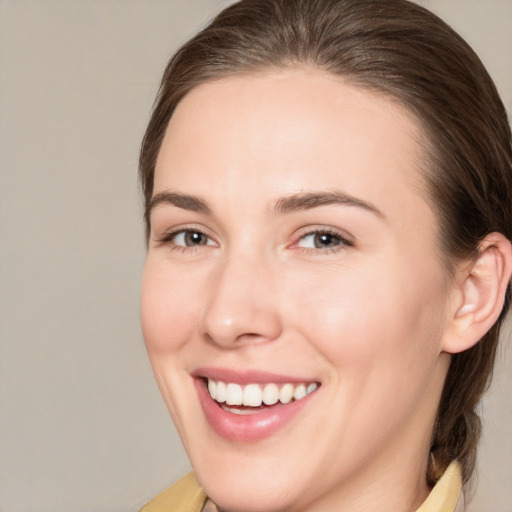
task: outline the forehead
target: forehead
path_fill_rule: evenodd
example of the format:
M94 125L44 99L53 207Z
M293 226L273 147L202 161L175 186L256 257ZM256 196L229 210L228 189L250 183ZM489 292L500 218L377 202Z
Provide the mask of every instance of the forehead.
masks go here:
M335 188L370 202L389 203L392 208L398 196L406 209L408 202L424 199L425 189L420 168L423 157L422 143L423 137L419 124L407 109L385 96L345 82L342 78L318 70L304 69L289 69L276 72L230 77L206 83L195 88L179 103L168 126L156 165L155 192L182 187L195 194L222 201L229 188L234 194L248 192L254 197L264 181L267 191L294 193L315 189Z

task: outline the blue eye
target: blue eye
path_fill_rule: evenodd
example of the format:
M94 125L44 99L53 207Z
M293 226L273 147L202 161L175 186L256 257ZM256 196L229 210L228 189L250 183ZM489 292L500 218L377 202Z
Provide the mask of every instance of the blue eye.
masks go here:
M193 247L209 245L214 245L214 242L205 234L199 231L193 230L183 230L173 234L171 240L174 245L184 247Z
M318 231L309 233L301 237L297 245L298 247L312 249L331 249L345 245L352 245L350 242L340 235L329 231Z

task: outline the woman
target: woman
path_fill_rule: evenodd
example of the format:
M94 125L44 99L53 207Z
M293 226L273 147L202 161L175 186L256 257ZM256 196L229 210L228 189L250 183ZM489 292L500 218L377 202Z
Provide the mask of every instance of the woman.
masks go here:
M225 9L211 24L179 50L166 69L155 108L142 145L140 168L145 200L148 251L142 286L142 325L148 352L158 383L195 471L148 505L143 510L302 511L453 511L463 503L461 485L471 478L481 424L475 410L492 370L499 330L509 302L512 267L512 151L506 113L489 75L467 44L436 16L406 0L243 0Z

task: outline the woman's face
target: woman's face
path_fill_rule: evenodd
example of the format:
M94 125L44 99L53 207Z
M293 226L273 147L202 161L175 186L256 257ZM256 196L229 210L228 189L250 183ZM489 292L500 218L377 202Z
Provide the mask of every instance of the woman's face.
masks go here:
M156 165L149 248L142 281L142 328L155 376L201 484L214 501L228 510L329 510L333 503L378 502L387 490L403 485L412 503L426 492L423 482L432 426L448 363L442 348L450 315L450 288L438 254L436 217L427 202L420 171L422 135L415 122L397 103L318 71L288 70L277 73L229 78L198 86L182 100L170 121Z

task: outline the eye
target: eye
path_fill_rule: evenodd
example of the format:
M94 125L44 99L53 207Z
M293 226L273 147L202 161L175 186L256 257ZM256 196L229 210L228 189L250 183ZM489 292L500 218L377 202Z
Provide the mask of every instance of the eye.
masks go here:
M212 239L211 239L204 233L200 231L194 230L181 230L181 231L174 233L169 237L169 241L173 243L175 246L186 247L193 247L209 245L215 245Z
M312 232L306 234L300 238L297 244L298 247L309 249L334 249L340 246L352 246L353 244L339 233L334 232L327 230L320 230Z

